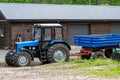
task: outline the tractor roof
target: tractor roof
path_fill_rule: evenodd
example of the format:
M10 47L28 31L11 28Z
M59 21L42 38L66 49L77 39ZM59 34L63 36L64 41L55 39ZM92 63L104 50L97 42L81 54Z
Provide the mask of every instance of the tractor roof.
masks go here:
M62 25L58 23L47 23L43 24L34 24L34 26L35 26L38 27L36 26L41 27L62 27Z

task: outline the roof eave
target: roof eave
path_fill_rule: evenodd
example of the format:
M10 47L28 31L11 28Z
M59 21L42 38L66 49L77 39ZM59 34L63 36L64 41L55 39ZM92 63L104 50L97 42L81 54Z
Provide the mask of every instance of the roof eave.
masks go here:
M8 21L13 22L89 22L87 21L92 22L96 22L103 21L101 22L105 21L103 22L110 21L120 21L120 19L7 19Z

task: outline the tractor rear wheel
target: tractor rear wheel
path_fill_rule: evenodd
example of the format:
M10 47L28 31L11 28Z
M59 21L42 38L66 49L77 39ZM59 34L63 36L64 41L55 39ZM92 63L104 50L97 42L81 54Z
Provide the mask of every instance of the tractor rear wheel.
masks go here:
M68 47L64 44L63 44L57 43L59 44L55 44L51 46L48 50L47 54L48 62L52 63L55 62L68 61L69 59L69 51Z
M14 53L11 51L10 51L6 54L5 58L5 62L6 62L8 66L14 66L14 61L13 63L14 60L14 56L13 58Z
M20 67L22 67L30 65L31 61L31 56L26 52L21 52L17 54L14 56L14 65Z

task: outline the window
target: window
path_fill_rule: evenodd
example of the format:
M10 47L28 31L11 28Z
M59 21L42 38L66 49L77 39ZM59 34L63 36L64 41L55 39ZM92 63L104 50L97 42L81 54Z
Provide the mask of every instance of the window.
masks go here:
M1 28L0 31L0 37L4 37L4 29Z
M51 40L52 31L51 28L47 28L46 27L45 32L44 40Z
M62 28L55 28L55 39L62 39Z

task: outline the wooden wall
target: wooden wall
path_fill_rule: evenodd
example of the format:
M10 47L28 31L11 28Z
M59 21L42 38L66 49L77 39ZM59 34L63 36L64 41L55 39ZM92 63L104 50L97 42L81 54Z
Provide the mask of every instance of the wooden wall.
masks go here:
M4 37L0 37L0 49L6 49L4 48L8 49L14 47L14 43L18 41L16 40L17 38L17 34L20 33L21 35L22 42L23 41L27 41L32 39L32 30L33 24L29 23L12 23L4 22L0 22L0 28L3 28L4 30L4 34L5 36Z
M8 49L10 45L10 40L11 40L10 36L10 32L11 30L10 26L8 22L0 22L0 28L3 29L4 29L4 36L2 38L0 35L0 48L3 48Z
M91 26L90 33L93 34L105 34L110 33L110 24L108 23L92 23Z
M4 18L2 14L0 12L0 20L4 20Z
M16 42L17 34L20 33L22 37L22 39L25 38L23 39L27 41L30 40L32 37L32 31L33 25L36 23L26 23L28 22L24 23L21 22L17 23L18 22L10 23L7 22L5 23L0 24L4 26L3 27L5 30L5 37L0 37L0 48L3 47L1 48L5 47L3 48L7 47L11 48L12 46L13 48L14 42ZM110 33L110 23L103 23L105 22L101 23L103 22L99 23L93 22L91 23L90 24L90 34L103 34ZM69 23L64 23L66 22L62 23L61 23L64 27L64 34L66 40L68 36L67 31L68 29L67 24Z
M66 39L68 39L68 33L67 35L68 31L67 33L68 29L67 24L65 23L60 23L63 25L63 29L64 39L68 40Z
M15 41L16 43L18 40L18 34L22 35L21 36L21 40L23 41L27 41L32 39L32 30L33 24L29 23L15 23L11 24L12 29L11 27L11 45L13 46Z

